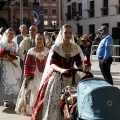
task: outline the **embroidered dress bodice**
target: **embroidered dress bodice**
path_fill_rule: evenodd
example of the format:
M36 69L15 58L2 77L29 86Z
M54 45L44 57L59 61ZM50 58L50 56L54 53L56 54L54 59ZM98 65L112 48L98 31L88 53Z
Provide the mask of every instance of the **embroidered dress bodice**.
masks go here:
M34 48L31 48L28 52L27 59L26 57L25 68L24 66L25 71L29 71L34 72L37 67L40 73L41 71L43 73L46 61L46 60L48 53L48 49L46 48L44 48L44 51L40 53L35 51Z
M3 47L3 49L10 51L10 54L14 55L16 51L16 46L14 42L10 43L6 43Z
M78 50L74 49L74 46L72 46L72 48L71 53L66 53L62 50L62 46L61 44L58 48L60 52L57 51L57 50L53 52L52 58L51 59L50 64L55 64L60 67L62 68L69 69L74 68L74 62L77 66L82 65L82 63L81 59L80 54L76 52ZM68 73L64 75L67 77L70 77L71 75L71 73Z

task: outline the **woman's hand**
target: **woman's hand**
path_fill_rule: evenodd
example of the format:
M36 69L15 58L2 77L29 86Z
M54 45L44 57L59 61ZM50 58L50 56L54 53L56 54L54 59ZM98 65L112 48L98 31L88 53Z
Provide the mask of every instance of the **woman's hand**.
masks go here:
M51 64L51 67L55 70L62 74L63 73L68 73L68 71L69 69L60 68L60 67L55 64Z
M7 62L11 62L12 60L12 59L8 57L4 57L3 60Z
M60 68L59 72L62 74L63 73L68 73L68 69L64 69Z
M6 57L4 57L3 60L7 62L9 62L9 59Z

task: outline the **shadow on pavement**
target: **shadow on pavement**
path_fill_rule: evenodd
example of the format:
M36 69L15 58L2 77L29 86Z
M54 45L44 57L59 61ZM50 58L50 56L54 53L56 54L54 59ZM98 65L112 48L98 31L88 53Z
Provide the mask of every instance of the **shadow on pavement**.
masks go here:
M3 102L4 101L0 101L0 106L3 107L2 113L3 111L3 113L14 114L18 114L13 110L15 110L15 106L13 102L9 102L9 107L4 107Z
M18 114L14 111L15 109L15 107L13 106L9 106L11 107L5 107L5 108L2 112L10 114Z

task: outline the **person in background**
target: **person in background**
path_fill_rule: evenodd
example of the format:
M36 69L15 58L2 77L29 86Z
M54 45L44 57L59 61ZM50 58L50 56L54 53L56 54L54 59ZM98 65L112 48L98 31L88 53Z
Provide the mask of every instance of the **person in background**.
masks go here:
M60 79L61 73L64 73L63 78L65 87L67 85L72 86L72 76L71 72L68 70L74 68L75 63L77 67L83 69L84 69L84 57L82 51L79 46L78 46L74 43L74 39L72 39L73 34L73 30L71 26L66 24L64 25L63 25L54 44L50 50L49 55L47 60L45 69L43 75L38 94L37 99L33 108L31 119L32 120L62 120L60 108L59 109L60 99L61 90L60 83L61 83ZM80 77L77 73L76 75L75 83L73 86L76 86L77 84L80 80Z
M0 41L3 35L6 30L6 28L5 27L1 27L0 30Z
M47 46L47 45L51 40L51 39L48 32L46 30L44 33L45 43L46 48Z
M95 35L92 33L91 34L90 32L89 37L90 40L91 46L93 41L94 41Z
M80 46L83 51L83 52L87 59L88 60L90 61L91 49L91 42L88 35L87 34L83 34L85 35L82 35L81 40L81 42Z
M27 32L27 26L25 24L21 24L23 25L20 25L19 29L21 34L17 35L14 39L15 43L16 42L19 48L19 46L22 40L30 36L27 35L28 30Z
M35 38L35 47L32 48L28 50L28 51L25 62L24 67L24 78L21 89L19 93L19 94L16 105L15 110L17 113L25 115L30 116L32 112L32 108L37 97L39 86L39 85L41 81L42 76L46 62L49 51L45 46L44 48L44 36L42 34L38 33ZM27 76L31 76L29 75L33 75L31 79L27 79Z
M76 44L78 35L77 33L74 33L74 41Z
M26 55L29 49L35 46L35 37L38 32L38 28L34 25L32 25L31 27L30 25L29 32L29 37L24 39L24 41L23 39L19 46L18 51L18 55L20 58L22 71L21 78L23 80L24 67L24 63L26 58Z
M52 41L55 42L56 39L58 34L58 31L54 31L52 35L51 36Z
M20 58L23 62L23 64L21 66L23 69L23 66L26 54L27 54L27 51L32 47L34 47L35 43L35 37L38 32L38 28L34 25L32 25L31 27L30 25L29 32L29 37L26 38L22 40L22 41L19 46L18 50L18 54Z
M80 46L81 38L80 34L78 34L76 43L79 47Z
M30 36L27 35L27 26L23 24L21 25L20 25L19 29L21 34L17 35L14 39L13 41L17 43L16 44L18 45L18 48L22 40ZM23 61L24 60L20 59L20 63L21 69L23 66Z
M18 61L16 55L17 45L13 40L13 39L15 35L15 31L11 28L7 29L4 33L2 38L0 42L0 100L3 100L4 102L4 106L8 107L9 101L13 101L17 99L18 95L21 85L20 82L21 84L21 73L22 73L19 62Z
M101 38L101 34L99 30L98 32L97 30L96 35L93 42L92 41L92 45L99 45Z
M105 80L112 85L113 85L113 81L110 70L111 65L113 60L112 56L113 44L113 40L111 36L109 34L109 30L107 26L105 24L103 27L102 25L100 29L97 29L100 31L101 35L101 40L98 47L97 51L97 55L99 62L99 66L102 74Z
M96 35L93 42L92 43L92 53L93 51L95 56L96 55L96 51L100 42L101 38L101 35L99 31L98 32L97 30ZM93 46L93 45L97 45L98 46Z

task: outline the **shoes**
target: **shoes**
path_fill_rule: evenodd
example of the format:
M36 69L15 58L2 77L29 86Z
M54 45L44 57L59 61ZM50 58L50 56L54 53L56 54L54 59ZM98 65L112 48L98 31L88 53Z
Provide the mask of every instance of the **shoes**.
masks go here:
M9 107L8 103L5 101L4 102L4 107Z

